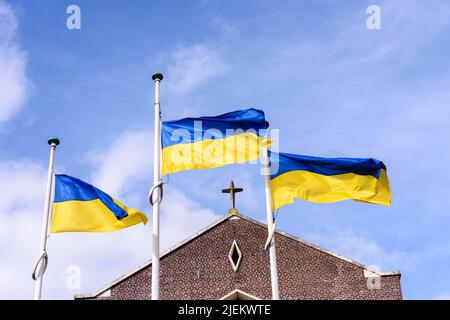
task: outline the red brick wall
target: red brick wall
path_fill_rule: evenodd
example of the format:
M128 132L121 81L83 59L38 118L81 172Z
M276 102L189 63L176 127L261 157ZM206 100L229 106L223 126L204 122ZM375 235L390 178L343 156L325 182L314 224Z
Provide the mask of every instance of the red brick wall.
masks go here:
M244 219L237 220L226 220L198 237L165 256L160 262L161 272L160 295L161 299L219 299L236 288L262 299L271 299L269 256L263 247L267 236L267 229ZM402 299L399 275L381 277L381 289L369 289L362 267L319 250L280 234L276 234L276 239L280 294L282 299ZM111 299L151 299L151 265L118 283L111 290ZM228 254L233 241L236 240L243 256L238 272L234 272L228 259Z

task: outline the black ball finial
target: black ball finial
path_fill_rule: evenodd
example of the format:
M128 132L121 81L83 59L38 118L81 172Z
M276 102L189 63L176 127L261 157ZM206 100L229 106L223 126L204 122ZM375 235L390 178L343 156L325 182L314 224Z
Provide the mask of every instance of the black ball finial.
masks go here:
M159 81L163 80L163 75L160 73L157 73L153 74L152 78L154 81L159 80L161 80Z
M59 138L55 137L51 137L48 141L48 144L51 145L53 144L56 145L56 146L60 144L60 142Z

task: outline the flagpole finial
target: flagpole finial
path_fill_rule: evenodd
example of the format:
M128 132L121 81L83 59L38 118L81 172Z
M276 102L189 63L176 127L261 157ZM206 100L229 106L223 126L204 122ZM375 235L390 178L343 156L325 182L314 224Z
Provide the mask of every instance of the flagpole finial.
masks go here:
M48 141L49 146L50 145L54 145L53 144L57 146L58 144L59 146L60 142L59 138L55 137L51 137Z
M162 73L156 73L154 74L153 74L152 78L154 81L159 80L159 81L163 80L163 76Z

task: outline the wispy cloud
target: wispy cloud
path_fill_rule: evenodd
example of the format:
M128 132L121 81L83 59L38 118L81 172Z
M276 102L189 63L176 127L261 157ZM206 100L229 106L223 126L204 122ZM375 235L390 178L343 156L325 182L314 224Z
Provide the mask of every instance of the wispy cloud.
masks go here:
M206 45L195 45L175 50L171 55L171 59L168 68L168 78L167 82L168 90L174 93L180 94L184 94L196 88L201 86L202 83L212 78L220 75L226 72L228 67L221 57L218 51Z
M398 267L402 258L406 255L402 252L391 252L382 247L374 241L361 236L350 229L342 230L334 230L334 231L327 229L327 231L322 231L308 236L313 242L330 249L339 254L346 257L384 271L391 271L386 269L392 268L392 266Z
M141 131L126 131L120 134L115 140L113 145L109 146L102 151L97 148L89 152L89 158L94 166L94 171L92 175L92 181L99 187L115 196L119 196L126 192L130 185L151 177L152 161L152 153L153 135L150 131L145 130Z
M9 120L13 115L17 113L27 99L28 90L30 82L26 75L26 54L19 46L16 39L17 21L14 11L6 2L0 0L0 123Z

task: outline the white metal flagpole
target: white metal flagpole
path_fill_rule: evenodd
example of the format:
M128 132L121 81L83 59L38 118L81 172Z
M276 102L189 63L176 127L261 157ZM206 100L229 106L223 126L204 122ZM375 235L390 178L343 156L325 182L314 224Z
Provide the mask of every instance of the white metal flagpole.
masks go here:
M159 215L160 203L162 199L161 167L161 122L160 99L160 82L163 78L162 73L157 73L152 76L152 78L155 82L154 122L154 141L153 186L150 192L150 201L153 207L153 219L152 224L153 228L152 239L152 279L151 300L159 300L160 296L160 242L159 233L160 229L159 220Z
M265 247L266 251L269 246L270 268L271 274L272 296L272 300L279 300L279 294L278 277L277 264L275 242L275 232L276 226L274 222L273 216L272 205L272 195L270 181L269 157L267 149L263 149L263 172L265 183L266 209L267 216L268 234L268 238Z
M51 211L51 198L52 188L54 169L54 160L56 147L60 142L58 138L51 138L47 141L50 146L50 155L48 171L47 183L44 208L42 229L40 249L40 254L33 271L32 278L36 281L34 299L39 301L41 298L43 277L47 264L48 259L46 249L47 240L48 236L48 228Z

